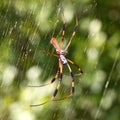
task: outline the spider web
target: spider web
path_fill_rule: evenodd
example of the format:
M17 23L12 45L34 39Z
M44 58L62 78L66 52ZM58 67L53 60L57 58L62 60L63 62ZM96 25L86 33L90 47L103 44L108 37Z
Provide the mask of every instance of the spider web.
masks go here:
M1 105L0 114L0 120L24 120L55 119L70 119L68 120L79 119L83 120L86 119L93 119L97 120L102 119L119 119L119 93L120 71L119 73L120 63L119 32L117 30L111 33L111 37L109 32L116 27L112 25L114 25L119 17L117 17L117 10L110 12L109 16L112 20L112 16L114 12L116 16L109 26L111 30L109 31L105 31L104 27L106 24L104 20L101 16L97 15L94 9L98 12L100 8L96 4L100 4L97 0L92 3L88 3L83 1L76 1L49 2L45 0L43 1L34 1L30 0L29 2L21 0L19 1L5 0L1 2L0 8L1 20L0 30L0 34L1 39L0 44L0 56L1 54L0 63L0 107ZM58 78L52 85L38 88L31 88L27 85L40 85L44 84L48 82L53 78L57 71L58 65L58 58L45 54L41 50L46 50L55 53L55 49L53 47L50 43L51 37L56 37L60 44L61 40L62 21L61 14L61 8L64 14L67 24L65 35L65 45L66 45L73 31L75 23L75 18L77 13L79 20L79 24L78 31L75 36L68 50L69 53L67 57L72 60L73 60L80 66L84 73L82 76L75 76L75 94L71 99L67 99L62 101L54 101L40 107L30 108L30 104L36 104L41 103L49 99L53 94L55 89L58 82ZM63 82L56 98L62 98L70 93L71 87L71 78L68 69L64 66ZM76 75L77 70L74 66L70 64L73 71ZM104 17L104 14L101 15Z

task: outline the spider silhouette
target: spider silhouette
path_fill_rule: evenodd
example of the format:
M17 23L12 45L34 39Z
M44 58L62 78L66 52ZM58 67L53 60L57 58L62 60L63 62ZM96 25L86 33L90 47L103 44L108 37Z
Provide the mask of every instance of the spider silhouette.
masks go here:
M56 74L52 80L48 83L40 86L29 86L32 87L40 87L52 84L58 77L59 79L59 81L53 95L52 95L51 99L50 99L47 101L40 104L31 105L31 107L38 106L42 105L50 101L55 101L60 100L62 99L55 99L56 96L61 85L63 77L63 66L67 66L71 76L72 80L72 84L71 93L67 96L64 98L68 98L72 96L73 96L75 90L74 85L74 75L70 66L69 63L73 64L78 70L81 75L83 72L78 65L71 60L67 58L66 58L68 47L70 46L71 42L73 39L78 28L78 19L76 16L76 24L73 31L72 36L71 36L67 45L64 50L63 47L60 45L55 37L52 37L50 42L54 47L56 51L56 54L52 53L48 52L50 51L42 50L42 51L47 54L57 57L59 61L58 69ZM64 38L66 26L66 22L64 18L64 16L62 16L63 21L62 34L62 43L64 43Z

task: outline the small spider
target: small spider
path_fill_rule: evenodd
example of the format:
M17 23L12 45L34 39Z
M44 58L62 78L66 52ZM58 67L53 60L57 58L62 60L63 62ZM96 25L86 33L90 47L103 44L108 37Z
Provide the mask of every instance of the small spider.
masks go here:
M65 48L65 49L62 48L58 42L56 38L52 37L50 42L54 47L56 51L57 54L51 53L49 51L43 50L42 51L47 54L57 57L59 60L59 64L57 72L53 79L48 83L40 86L29 86L32 87L39 87L51 84L59 77L59 82L55 90L53 95L50 100L47 101L43 103L39 104L31 105L32 107L35 106L39 106L44 104L50 101L55 101L60 100L62 99L55 99L55 98L57 94L59 89L62 82L63 76L63 67L65 64L68 68L72 79L72 86L70 95L69 95L64 98L68 98L72 96L73 96L74 92L74 75L71 68L69 64L70 63L76 66L81 75L83 72L80 68L79 66L69 59L65 57L67 53L67 50L70 45L72 40L75 35L76 32L78 28L78 20L76 17L76 24L73 31L72 35L66 47ZM65 17L62 17L63 19L62 35L62 43L64 43L64 37L66 26L66 22L64 18Z

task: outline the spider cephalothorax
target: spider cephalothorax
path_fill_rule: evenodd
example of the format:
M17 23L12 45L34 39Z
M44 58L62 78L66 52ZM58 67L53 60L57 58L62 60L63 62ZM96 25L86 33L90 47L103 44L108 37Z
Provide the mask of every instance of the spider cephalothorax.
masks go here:
M68 51L63 50L62 48L58 43L56 38L52 38L51 40L51 44L54 46L59 57L59 60L63 63L61 64L66 65L68 63L66 57L65 56L67 52Z

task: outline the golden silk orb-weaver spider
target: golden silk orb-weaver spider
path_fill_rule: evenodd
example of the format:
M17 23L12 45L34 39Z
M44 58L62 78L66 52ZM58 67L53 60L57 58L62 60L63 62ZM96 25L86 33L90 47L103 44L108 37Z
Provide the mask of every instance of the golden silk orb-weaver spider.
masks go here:
M57 54L51 53L49 51L43 50L42 51L47 54L57 57L59 61L58 69L56 74L52 80L48 83L40 86L29 86L32 87L40 87L45 86L51 84L58 78L59 78L59 82L55 90L53 95L52 95L51 99L50 99L47 101L43 103L39 104L31 105L31 107L38 106L42 105L50 101L52 101L63 100L61 99L55 99L56 96L61 85L63 77L63 66L65 65L67 66L70 73L70 75L72 79L72 84L71 93L67 96L64 98L63 99L71 97L72 95L73 97L74 91L74 75L70 66L69 63L73 64L78 70L81 75L83 72L78 65L71 60L67 58L66 57L67 52L69 45L70 47L71 42L73 39L78 28L78 20L76 17L76 24L73 31L72 36L71 36L69 41L66 47L65 48L64 50L61 45L58 42L56 38L52 37L50 42L54 47L56 51ZM66 22L63 16L63 20L62 35L62 43L64 43L64 38L66 26Z

